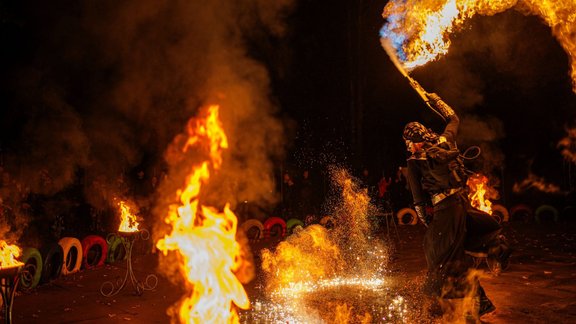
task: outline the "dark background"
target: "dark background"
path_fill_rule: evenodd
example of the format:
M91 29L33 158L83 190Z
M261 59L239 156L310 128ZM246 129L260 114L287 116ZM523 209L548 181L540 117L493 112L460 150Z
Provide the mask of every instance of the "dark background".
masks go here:
M4 1L0 2L0 105L0 153L2 167L14 176L25 179L30 170L48 169L60 183L47 189L37 177L27 182L33 191L49 196L86 185L86 174L102 173L123 174L132 182L140 170L148 171L163 160L162 155L168 144L193 113L193 109L182 109L185 93L197 88L175 62L166 47L198 63L192 71L202 71L202 44L210 41L211 27L194 31L197 43L189 47L179 45L186 35L186 17L178 21L178 9L165 9L157 19L145 24L147 14L137 1L128 10L112 1ZM344 165L358 175L363 168L369 169L374 181L382 175L393 176L398 167L404 164L405 150L400 132L408 121L419 120L438 131L442 129L443 122L428 109L393 65L380 45L378 33L384 22L381 13L387 1L286 1L282 10L283 32L272 32L262 15L252 21L249 8L239 16L221 11L228 35L233 38L239 29L246 56L261 62L269 74L269 100L276 106L269 114L282 122L284 129L283 154L275 155L273 171L278 174L283 170L324 170L330 163ZM576 97L572 91L569 59L548 28L539 19L511 10L491 17L475 17L452 37L453 44L446 56L413 71L412 76L429 91L438 93L463 117L461 149L481 144L484 154L472 166L497 178L505 199L522 200L511 193L512 185L533 173L569 192L572 188L571 163L564 161L557 146L574 120ZM148 82L139 89L146 93L146 108L138 108L138 92L129 104L115 102L114 94L131 80L125 67L135 57L117 52L141 54L153 68L147 77L164 82ZM138 24L126 23L136 37L126 44L114 38L116 28L122 30L125 17L143 17ZM120 44L110 50L112 42Z

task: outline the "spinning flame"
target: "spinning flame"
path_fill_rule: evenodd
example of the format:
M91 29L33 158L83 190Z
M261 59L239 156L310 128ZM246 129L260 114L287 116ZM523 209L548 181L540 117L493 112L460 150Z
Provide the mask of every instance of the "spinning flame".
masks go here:
M472 207L492 215L492 203L489 199L494 197L495 190L488 186L488 178L481 174L474 174L468 178L467 183L470 191L468 197L470 199Z
M222 163L222 150L228 147L227 139L218 116L219 106L209 106L205 118L191 119L187 126L188 138L182 148L183 154L193 147L199 147L208 153L209 159L194 167L189 175L184 189L178 191L181 206L171 206L165 221L173 227L171 233L158 241L157 246L165 255L170 251L176 251L179 255L181 262L180 266L187 279L189 296L183 298L179 311L179 321L186 323L236 323L240 321L233 304L245 310L249 307L248 297L242 285L233 272L239 268L241 261L239 244L235 239L237 227L237 218L226 203L223 213L214 208L200 205L199 198L202 184L208 181L211 167L215 170L219 169Z
M14 267L18 267L24 264L16 259L21 255L21 249L15 245L9 245L5 240L0 240L0 269L2 269Z
M525 13L539 16L551 28L552 32L566 52L571 62L571 75L573 82L573 89L576 93L576 17L576 0L392 0L384 7L383 16L387 21L380 32L382 43L390 42L403 66L408 71L436 59L440 56L446 54L450 46L449 35L463 26L466 20L476 15L493 15L514 8Z
M125 201L121 200L118 203L118 207L120 208L121 216L121 223L118 230L120 232L137 232L139 224L136 217L132 212L128 204Z

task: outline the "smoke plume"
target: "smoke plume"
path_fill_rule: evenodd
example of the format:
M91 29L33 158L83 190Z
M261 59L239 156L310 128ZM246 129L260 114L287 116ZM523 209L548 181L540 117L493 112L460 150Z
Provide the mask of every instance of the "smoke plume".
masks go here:
M135 187L130 177L136 168L142 170L144 179L153 193L167 172L163 159L163 151L201 106L214 103L222 106L221 114L231 147L227 162L214 187L221 188L218 198L233 203L239 199L273 203L272 158L282 154L283 123L275 116L277 108L270 92L268 74L264 65L251 57L250 44L281 37L286 28L281 19L291 10L292 0L271 2L262 0L243 1L115 1L100 1L66 1L56 4L40 2L36 6L6 7L2 14L4 28L22 41L8 51L2 98L8 105L2 112L3 139L1 143L3 169L23 187L33 193L51 196L73 186L83 190L86 201L96 209L110 208L114 196L131 196Z

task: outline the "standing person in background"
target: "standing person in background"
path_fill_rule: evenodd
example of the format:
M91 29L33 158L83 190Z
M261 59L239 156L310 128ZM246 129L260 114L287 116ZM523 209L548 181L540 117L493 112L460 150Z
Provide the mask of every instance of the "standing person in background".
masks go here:
M289 173L285 172L283 175L282 186L282 216L285 220L293 217L294 209L294 204L296 189L295 183Z

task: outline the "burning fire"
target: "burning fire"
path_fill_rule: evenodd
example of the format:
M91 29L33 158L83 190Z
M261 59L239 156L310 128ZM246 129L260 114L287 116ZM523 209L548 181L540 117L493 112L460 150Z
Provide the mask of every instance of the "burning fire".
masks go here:
M202 206L199 201L202 184L207 183L210 175L210 167L214 170L218 170L222 163L222 150L228 147L227 139L218 116L219 106L213 105L208 108L204 118L191 119L187 128L188 138L180 152L185 153L193 147L202 149L208 153L209 159L193 167L192 172L188 175L185 188L177 191L180 202L180 206L172 205L165 221L173 227L171 233L158 241L157 246L166 256L169 250L179 254L180 267L187 279L189 296L183 298L178 312L179 320L186 323L236 323L240 320L234 305L245 310L249 307L249 299L241 283L233 272L240 267L242 261L240 244L236 241L237 219L227 204L222 212L218 212L215 208Z
M476 15L493 15L514 8L525 13L539 16L551 28L553 33L570 58L573 89L576 93L576 38L574 34L576 30L576 0L392 0L384 8L383 15L387 22L380 31L384 47L384 42L389 42L394 48L400 61L408 71L425 64L447 53L450 43L449 35L454 31L462 27L466 20Z
M5 240L0 240L0 269L2 269L22 266L24 264L16 259L21 255L21 249L17 246L8 244Z
M121 223L118 230L121 232L137 232L139 224L135 215L133 214L131 209L127 202L120 200L118 203L118 207L120 208L121 216Z
M467 185L469 189L468 199L470 199L472 207L492 215L492 203L489 199L497 197L497 191L492 188L488 186L488 178L481 174L474 174L469 177L467 181Z

